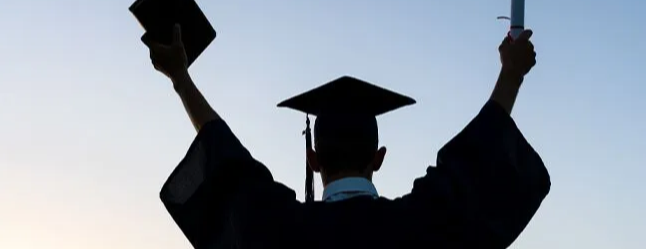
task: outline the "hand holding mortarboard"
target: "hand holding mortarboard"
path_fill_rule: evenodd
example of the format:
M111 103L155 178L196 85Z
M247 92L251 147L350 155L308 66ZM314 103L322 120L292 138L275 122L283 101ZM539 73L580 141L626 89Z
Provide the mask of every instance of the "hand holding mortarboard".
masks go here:
M171 79L180 75L186 72L188 67L188 61L186 52L182 41L181 28L179 24L174 25L172 40L169 46L148 39L144 36L142 40L148 47L150 51L150 58L155 69L164 74Z
M181 25L182 30L181 37L187 60L187 67L190 67L197 58L210 44L216 38L216 33L205 15L194 0L137 0L129 8L146 32L141 39L145 42L153 42L165 45L171 45L173 38L174 30L173 26L177 24Z

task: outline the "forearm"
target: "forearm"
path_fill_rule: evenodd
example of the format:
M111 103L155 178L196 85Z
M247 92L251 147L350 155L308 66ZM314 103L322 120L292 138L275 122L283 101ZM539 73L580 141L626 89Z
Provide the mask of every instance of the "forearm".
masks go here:
M520 86L524 78L518 74L502 69L494 89L491 95L490 99L496 102L503 107L508 114L511 114L513 107L519 91Z
M199 132L204 125L210 121L220 118L207 101L193 82L188 72L185 72L172 79L174 88L181 99L185 109L195 129Z

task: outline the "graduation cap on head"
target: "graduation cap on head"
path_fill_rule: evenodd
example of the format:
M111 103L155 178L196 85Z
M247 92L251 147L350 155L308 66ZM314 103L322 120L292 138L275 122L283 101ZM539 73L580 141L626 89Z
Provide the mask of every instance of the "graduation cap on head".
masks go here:
M129 9L146 31L142 37L142 41L149 40L163 44L170 44L173 36L173 28L175 24L180 24L182 31L182 40L185 47L189 67L197 58L210 44L216 38L216 33L208 20L197 4L194 0L137 0L131 5Z
M311 148L311 135L309 114L317 116L315 127L315 135L318 144L319 140L334 139L338 141L357 139L373 139L376 145L378 131L376 117L399 108L417 103L414 99L349 76L343 76L326 84L286 100L278 104L278 107L285 107L306 113L306 129L304 133L306 137L306 149ZM313 173L306 163L306 201L310 202L314 200L313 185Z

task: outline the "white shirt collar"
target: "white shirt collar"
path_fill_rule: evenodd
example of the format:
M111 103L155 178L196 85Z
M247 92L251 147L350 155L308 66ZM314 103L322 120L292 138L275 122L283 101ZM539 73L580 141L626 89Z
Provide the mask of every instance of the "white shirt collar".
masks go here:
M328 202L332 202L339 201L351 198L358 196L371 196L374 198L378 198L379 196L377 191L373 183L367 179L360 177L347 177L332 182L327 185L324 190L323 195L323 201Z

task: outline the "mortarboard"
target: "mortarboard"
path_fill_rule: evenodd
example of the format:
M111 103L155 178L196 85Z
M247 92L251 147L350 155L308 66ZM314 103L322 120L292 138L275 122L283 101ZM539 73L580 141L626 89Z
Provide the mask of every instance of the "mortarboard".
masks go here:
M130 11L136 18L146 31L141 40L150 40L164 44L169 44L172 40L173 27L176 23L180 24L182 31L182 40L184 44L188 60L189 67L197 58L210 44L216 38L216 33L208 20L197 4L194 0L136 0L129 8Z
M342 139L346 137L363 139L367 138L374 139L375 145L377 141L377 127L376 116L389 112L402 107L417 103L414 99L349 76L343 76L326 84L286 100L279 103L277 107L285 107L306 113L306 130L302 133L306 134L306 149L311 148L311 135L309 114L317 116L314 132L317 140L335 139ZM313 185L313 173L306 163L306 201L310 202L314 200Z

